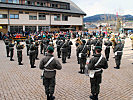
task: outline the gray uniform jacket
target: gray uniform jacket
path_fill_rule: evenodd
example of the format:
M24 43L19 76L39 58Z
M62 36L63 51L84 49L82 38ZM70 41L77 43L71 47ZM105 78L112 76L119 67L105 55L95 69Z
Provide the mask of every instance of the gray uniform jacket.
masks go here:
M123 51L124 45L122 43L118 43L115 47L114 49L114 53L118 51ZM119 54L122 55L122 54L123 53Z
M56 70L54 69L61 70L62 68L62 66L59 61L54 58L52 62L47 66L46 65L46 69L52 70L55 70L53 71L44 71L44 77L49 78L55 77L56 75ZM50 59L52 56L53 58L53 55L49 53L48 53L46 57L43 58L40 62L39 68L42 70L44 70L45 69L44 66Z
M102 59L96 67L95 65L99 59L101 55L102 54L95 54L93 58L91 58L89 64L87 66L88 68L87 69L91 70L95 70L103 68L103 69L107 69L108 68L108 64L106 58L103 57ZM100 72L96 72L96 74L101 74L102 72L101 70Z

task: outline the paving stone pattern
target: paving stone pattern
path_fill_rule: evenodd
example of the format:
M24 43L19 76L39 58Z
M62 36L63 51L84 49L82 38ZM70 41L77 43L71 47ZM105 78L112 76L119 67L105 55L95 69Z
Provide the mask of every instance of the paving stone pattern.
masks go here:
M42 72L38 67L40 60L36 60L35 66L36 64L37 68L33 69L30 68L29 59L29 58L26 54L26 47L24 48L23 53L23 62L21 62L25 65L19 66L18 67L17 56L17 52L15 48L14 55L14 60L16 61L9 61L9 58L6 57L6 48L3 41L0 41L0 100L46 100L46 97L40 76ZM122 60L121 69L117 70L112 67L115 67L115 61L113 58L114 53L113 55L112 49L111 52L109 62L109 68L106 70L104 70L103 77L101 85L101 89L99 97L99 100L133 100L133 57L133 52L131 49L131 40L127 37L124 50L124 54ZM72 47L72 55L71 59L67 59L67 63L66 64L62 64L63 68L61 71L57 71L56 80L56 85L55 94L54 94L56 98L55 100L91 100L89 99L90 91L90 82L89 77L85 76L78 73L79 69L79 65L77 64L76 57L76 48L74 44ZM43 55L39 54L39 59L43 59ZM57 55L55 50L55 58L57 58ZM61 59L58 60L61 62ZM76 40L72 40L73 42Z

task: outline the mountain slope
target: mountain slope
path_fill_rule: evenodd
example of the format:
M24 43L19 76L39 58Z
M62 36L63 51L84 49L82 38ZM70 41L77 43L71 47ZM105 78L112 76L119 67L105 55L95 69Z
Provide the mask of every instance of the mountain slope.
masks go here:
M114 14L100 14L96 15L84 18L83 21L86 22L94 22L108 20L114 20L118 17ZM133 16L131 15L126 15L122 16L118 16L124 19L125 20L133 21Z

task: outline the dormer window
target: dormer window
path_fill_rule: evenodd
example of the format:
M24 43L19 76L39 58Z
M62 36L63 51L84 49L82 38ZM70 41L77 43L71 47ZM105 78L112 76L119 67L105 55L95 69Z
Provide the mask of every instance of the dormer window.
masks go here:
M58 4L53 4L52 2L51 7L54 8L58 8Z
M40 2L37 2L37 6L40 6Z

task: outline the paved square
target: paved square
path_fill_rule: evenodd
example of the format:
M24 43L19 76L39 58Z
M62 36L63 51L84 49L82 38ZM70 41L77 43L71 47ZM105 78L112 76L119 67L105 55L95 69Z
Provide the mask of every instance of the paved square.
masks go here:
M36 64L37 68L33 69L30 68L29 59L29 58L26 54L26 48L24 48L23 53L23 59L22 63L25 65L19 66L18 66L16 50L16 48L14 52L14 60L16 61L11 62L6 56L6 48L3 41L0 41L0 100L46 100L46 98L43 85L42 86L42 81L40 78L41 72L42 72L38 67L40 60L36 60L35 66ZM115 60L111 57L113 57L113 53L111 49L111 51L109 63L109 67L108 69L104 71L103 76L99 98L99 100L133 100L133 59L133 52L131 49L131 40L127 37L124 50L124 54L122 60L121 69L117 70L112 67L115 67ZM79 65L77 64L76 57L76 49L75 45L73 45L72 50L72 56L70 60L67 59L67 63L65 64L61 64L63 65L63 69L61 71L57 71L56 82L56 86L55 95L56 99L54 100L91 100L89 99L90 91L90 84L89 77L82 75L78 73L79 69ZM42 57L44 56L39 54L39 59L44 58ZM55 56L57 59L57 55L55 50ZM61 63L61 59L59 59L60 61Z

